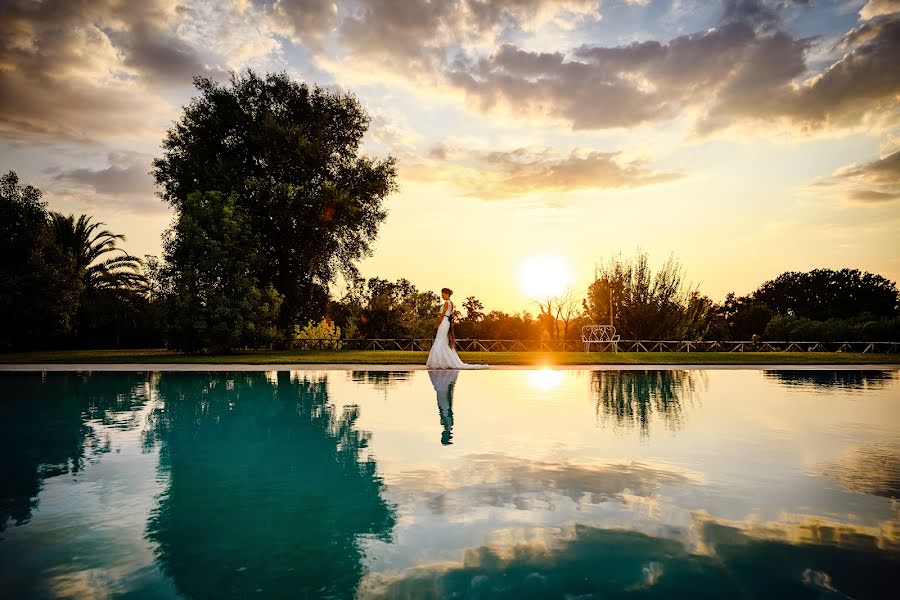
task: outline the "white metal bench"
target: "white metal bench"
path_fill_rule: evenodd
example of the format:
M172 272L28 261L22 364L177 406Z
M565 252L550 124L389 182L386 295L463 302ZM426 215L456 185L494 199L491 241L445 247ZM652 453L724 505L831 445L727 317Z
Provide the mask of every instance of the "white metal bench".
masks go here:
M581 338L586 352L590 351L590 344L605 344L611 346L616 353L618 344L620 337L616 332L615 327L611 325L588 325L582 327Z

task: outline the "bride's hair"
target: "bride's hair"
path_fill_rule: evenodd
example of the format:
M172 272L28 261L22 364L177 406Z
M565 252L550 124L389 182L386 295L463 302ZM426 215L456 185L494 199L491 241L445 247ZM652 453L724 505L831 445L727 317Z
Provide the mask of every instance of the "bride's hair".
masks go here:
M446 287L441 289L441 294L445 293L449 296L452 296L452 292L453 293L451 289Z

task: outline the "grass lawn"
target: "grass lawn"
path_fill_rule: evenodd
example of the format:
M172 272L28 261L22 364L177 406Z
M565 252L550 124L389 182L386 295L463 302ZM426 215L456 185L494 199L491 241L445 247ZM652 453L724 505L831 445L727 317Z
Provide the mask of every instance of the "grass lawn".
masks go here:
M0 363L9 364L40 363L179 363L215 364L425 364L427 352L398 351L261 351L208 355L184 354L161 349L137 349L133 350L88 350L54 351L0 354ZM811 352L807 353L761 352L728 353L724 352L637 353L583 352L461 352L460 356L465 362L498 365L536 365L675 364L745 365L766 364L900 364L900 354L878 354Z

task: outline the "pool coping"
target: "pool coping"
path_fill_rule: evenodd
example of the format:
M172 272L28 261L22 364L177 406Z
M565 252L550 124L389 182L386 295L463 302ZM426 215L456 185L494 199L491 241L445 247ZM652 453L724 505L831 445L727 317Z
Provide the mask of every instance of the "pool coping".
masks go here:
M238 363L147 363L28 363L16 364L0 364L0 371L58 372L67 371L151 371L155 372L174 371L197 372L220 371L421 371L430 370L427 366L419 364L309 363L242 364ZM623 370L900 370L900 364L869 364L641 364L529 365L491 365L487 370L537 370L541 369L566 370L614 371Z

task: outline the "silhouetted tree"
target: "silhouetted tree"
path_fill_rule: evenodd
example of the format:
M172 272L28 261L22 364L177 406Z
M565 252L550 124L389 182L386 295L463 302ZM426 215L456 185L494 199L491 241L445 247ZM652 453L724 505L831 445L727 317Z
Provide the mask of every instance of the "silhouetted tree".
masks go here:
M104 223L92 222L89 215L80 215L77 219L72 215L66 216L51 212L50 223L56 243L75 257L75 266L82 282L75 336L71 343L82 347L91 346L119 347L124 342L129 345L154 345L162 339L152 332L154 317L147 293L148 280L142 269L143 262L118 246L118 242L125 241L125 236L103 229Z
M85 293L89 293L101 290L144 289L147 280L141 270L142 262L139 258L130 255L116 244L120 241L126 241L125 236L102 228L105 224L101 222L91 222L91 216L81 214L76 221L74 215L65 216L58 213L50 213L50 223L57 243L75 256L76 268L81 276Z
M47 347L73 330L83 286L73 254L57 244L50 226L50 218L40 190L32 186L21 187L16 172L10 171L0 179L0 348L19 349L34 347Z
M854 269L845 268L838 271L830 269L817 269L807 272L786 272L760 286L752 295L753 301L770 307L774 313L822 321L833 318L847 318L865 314L888 317L900 314L900 294L895 284L882 276Z
M484 318L484 306L475 296L469 296L463 304L463 307L466 311L463 321L471 323L476 323L480 321Z

